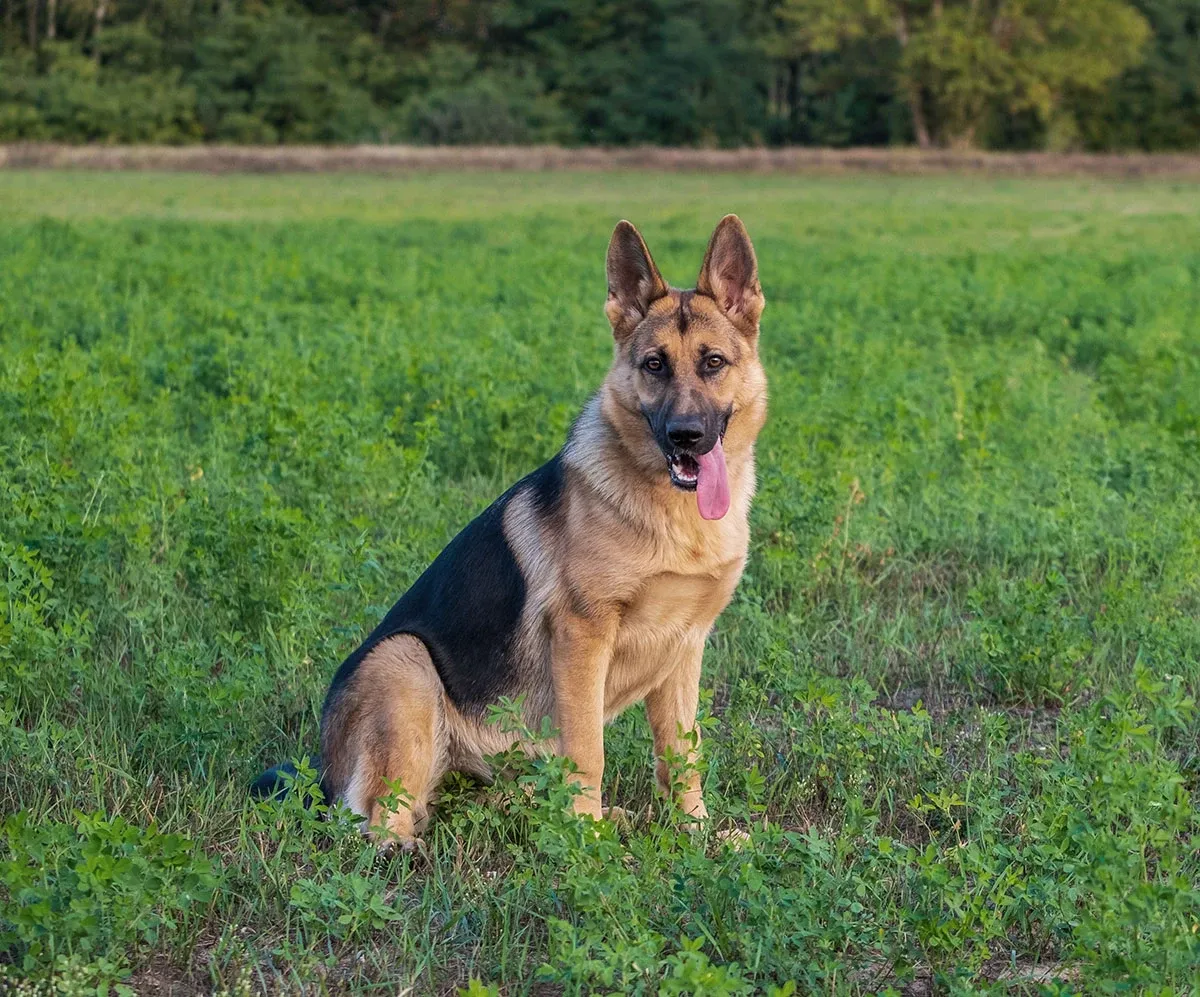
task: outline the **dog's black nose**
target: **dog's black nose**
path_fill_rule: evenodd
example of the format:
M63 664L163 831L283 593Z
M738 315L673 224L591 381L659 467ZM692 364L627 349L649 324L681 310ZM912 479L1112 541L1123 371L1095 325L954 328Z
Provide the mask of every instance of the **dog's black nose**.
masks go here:
M670 421L667 427L667 436L672 445L679 447L692 447L701 440L704 435L704 427L702 421L698 418L681 418Z

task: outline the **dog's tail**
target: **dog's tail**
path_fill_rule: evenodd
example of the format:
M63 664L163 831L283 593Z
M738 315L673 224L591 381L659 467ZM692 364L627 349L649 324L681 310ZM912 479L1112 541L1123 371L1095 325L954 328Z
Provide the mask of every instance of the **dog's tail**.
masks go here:
M300 772L295 763L290 761L275 766L261 773L249 786L251 796L257 799L283 799L299 776ZM321 769L319 758L315 756L308 756L303 763L320 773Z

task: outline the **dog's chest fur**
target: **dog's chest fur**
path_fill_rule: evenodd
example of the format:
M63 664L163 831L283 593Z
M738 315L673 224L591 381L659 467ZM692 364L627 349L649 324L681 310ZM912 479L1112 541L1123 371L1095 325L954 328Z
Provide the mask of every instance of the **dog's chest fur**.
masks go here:
M751 460L733 474L733 505L728 516L718 522L705 522L697 515L694 495L665 487L651 495L632 488L623 493L642 500L623 509L580 503L579 520L565 534L573 539L560 581L585 607L615 600L618 620L605 685L605 715L611 718L642 698L702 645L715 620L731 599L745 563L749 535L747 517L753 490L753 465Z
M605 713L610 718L642 698L687 658L683 651L703 643L715 620L728 602L741 574L740 560L715 576L665 574L649 577L622 616L605 685Z

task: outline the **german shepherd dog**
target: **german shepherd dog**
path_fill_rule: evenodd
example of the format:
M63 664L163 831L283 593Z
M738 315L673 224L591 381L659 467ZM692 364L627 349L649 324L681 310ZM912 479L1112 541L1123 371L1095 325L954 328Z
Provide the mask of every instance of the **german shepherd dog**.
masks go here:
M625 220L616 225L607 253L607 315L616 339L612 367L558 455L513 486L457 535L336 672L323 707L319 770L323 793L361 815L374 842L411 848L427 819L429 799L450 769L488 778L487 756L510 748L513 738L484 720L487 707L502 697L521 697L530 729L551 716L558 740L525 748L563 753L574 763L582 792L574 798L577 811L600 819L605 722L643 700L653 734L658 785L695 821L707 816L696 764L699 681L704 641L742 574L748 547L748 513L755 487L754 446L766 415L766 381L758 355L759 320L764 304L753 246L738 216L722 219L711 238L694 290L673 290L663 279L637 229ZM277 792L283 783L278 767L261 775L253 787L259 796ZM671 755L688 762L683 782L672 785ZM407 806L385 806L399 783Z

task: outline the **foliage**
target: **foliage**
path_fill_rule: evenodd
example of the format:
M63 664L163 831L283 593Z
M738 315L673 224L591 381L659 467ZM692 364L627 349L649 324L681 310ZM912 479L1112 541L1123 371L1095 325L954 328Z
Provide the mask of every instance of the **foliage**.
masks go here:
M762 67L746 25L747 6L735 0L652 0L648 3L612 3L608 0L507 0L494 24L492 38L499 53L536 69L548 91L558 95L577 127L576 141L604 144L733 145L762 141Z
M765 144L972 144L996 147L1187 148L1197 144L1197 0L587 0L466 0L438 4L262 0L196 4L165 0L4 0L0 34L0 141L320 143L372 142L735 146Z
M1200 721L1200 344L1200 198L1192 189L1150 184L691 176L453 175L415 177L90 175L0 174L0 813L0 988L35 994L327 992L770 994L1189 994L1200 984ZM322 799L305 754L316 748L318 711L332 669L463 523L518 476L554 452L612 355L603 316L603 249L617 213L637 219L667 276L689 282L714 221L736 209L754 234L769 304L762 343L772 391L746 577L708 644L702 690L703 774L713 822L694 831L654 799L646 719L635 709L608 727L606 793L632 813L622 826L569 816L570 772L560 761L506 757L492 787L451 779L431 823L425 852L379 862L349 815ZM251 802L245 786L264 766L292 757L300 773L284 801ZM720 835L735 827L749 838L739 849Z
M784 0L780 13L801 49L827 50L860 38L894 38L901 50L896 87L907 96L920 144L974 145L989 116L1031 112L1043 126L1054 126L1067 89L1077 94L1100 92L1110 79L1137 62L1148 27L1126 0L1033 0L980 2L976 0L941 0L915 5L902 0Z
M44 45L37 57L25 51L0 59L0 135L10 140L69 140L109 142L175 143L198 139L203 134L197 116L195 89L183 83L178 68L153 75L116 70L102 72L98 63L62 41Z
M28 972L55 965L60 958L70 956L96 957L111 954L114 970L142 950L192 932L219 881L210 860L198 853L194 843L179 835L159 833L153 825L145 829L130 824L123 818L77 813L69 823L49 822L34 827L25 811L10 816L3 826L6 848L0 864L0 888L3 892L3 916L0 920L0 946L21 956L20 967Z
M369 40L356 35L352 26L330 19L300 16L287 7L250 6L243 10L231 6L218 9L189 51L185 72L196 93L196 115L206 138L234 142L351 142L369 140L388 131L385 113L373 98L372 84L386 90L396 72L385 64L386 56Z
M401 133L425 144L518 144L564 142L573 138L570 116L562 108L559 100L546 94L541 82L531 74L497 69L481 68L478 58L467 49L443 45L435 47L426 61L428 88L415 91L401 110Z
M1137 0L1136 5L1151 26L1154 40L1143 62L1130 68L1113 82L1108 99L1097 101L1071 94L1070 105L1083 141L1089 148L1193 149L1200 145L1200 0Z

